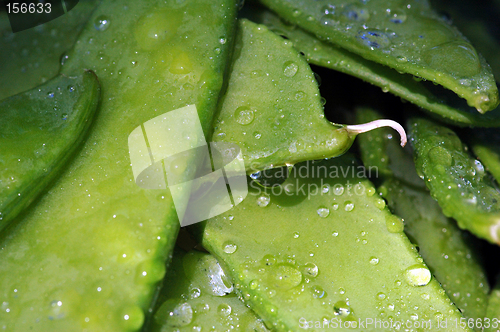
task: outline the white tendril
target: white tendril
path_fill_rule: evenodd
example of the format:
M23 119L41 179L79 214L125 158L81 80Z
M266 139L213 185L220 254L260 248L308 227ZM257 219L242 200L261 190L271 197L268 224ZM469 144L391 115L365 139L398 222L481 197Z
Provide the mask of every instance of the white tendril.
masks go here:
M404 147L407 142L407 136L405 131L403 127L398 123L392 120L385 119L381 119L358 125L347 125L346 128L350 133L358 134L367 132L377 128L384 127L391 127L399 133L400 137L401 146Z

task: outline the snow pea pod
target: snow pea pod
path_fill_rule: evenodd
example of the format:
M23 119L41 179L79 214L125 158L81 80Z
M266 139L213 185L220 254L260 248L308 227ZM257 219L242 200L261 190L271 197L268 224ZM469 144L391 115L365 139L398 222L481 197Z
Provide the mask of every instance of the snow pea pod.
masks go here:
M500 59L498 56L500 49L499 39L495 36L496 27L498 20L499 9L491 2L478 3L472 0L456 1L435 1L431 0L432 6L452 20L454 25L470 40L474 46L485 58L492 68L494 75L497 80L500 78Z
M387 165L379 160L385 160L391 167L386 166L383 171L379 171L381 185L378 190L386 200L391 211L405 220L405 232L414 244L418 245L419 253L446 292L465 317L470 318L485 317L489 288L483 267L479 262L473 239L469 235L458 228L455 221L444 216L439 205L430 195L426 189L424 181L417 176L411 153L405 153L398 145L385 128L381 128L370 132L360 137L358 143L364 164L367 168ZM377 111L366 109L357 109L356 116L358 122L372 121L382 117Z
M232 284L213 255L196 251L185 252L176 248L170 267L163 282L163 287L158 299L154 314L154 323L149 331L168 331L173 330L181 332L197 330L206 331L226 331L230 330L262 332L268 331L263 323L236 295Z
M13 95L36 87L57 75L62 61L66 61L69 51L77 39L78 35L82 30L96 5L97 0L80 0L77 5L67 13L51 21L34 28L15 33L11 31L8 18L5 12L0 12L0 71L1 75L0 86L0 100Z
M136 185L130 165L128 138L135 128L156 116L195 103L205 135L209 135L231 49L235 24L236 4L230 0L183 1L178 3L161 1L113 1L103 0L81 34L69 59L61 70L69 76L83 68L92 69L100 78L103 93L98 117L81 152L65 173L41 199L16 225L4 233L0 243L0 300L9 310L0 311L0 328L28 331L31 327L39 331L135 331L140 330L157 288L165 273L165 262L170 256L179 227L170 192L166 189L146 190ZM183 141L166 143L183 145Z
M488 176L481 162L471 157L466 150L465 146L454 132L446 127L425 119L416 118L409 121L409 127L411 131L411 141L414 148L414 157L417 171L424 180L431 193L432 197L437 200L446 216L454 218L458 223L459 227L470 231L476 235L493 243L500 243L498 230L500 223L500 194L489 180Z
M303 161L341 155L350 148L357 134L364 131L350 126L333 124L325 118L318 87L310 67L290 42L269 31L265 26L244 19L239 21L239 31L235 49L236 59L233 65L228 87L215 127L213 141L220 141L236 143L241 147L248 172L252 173L266 168L293 164Z
M402 72L418 76L441 85L467 100L468 104L482 113L493 109L499 104L498 91L490 67L458 30L440 17L430 7L428 1L420 1L409 4L396 0L387 0L382 2L336 1L326 0L314 1L288 0L261 0L261 2L287 20L328 41L359 55L368 60L388 66Z
M412 159L412 153L408 145L405 149L401 149L393 138L392 132L386 128L380 128L361 135L358 139L358 144L361 158L365 167L372 167L376 169L376 178L372 179L379 186L385 179L394 177L410 186L425 189L425 184L420 178L416 172L414 163ZM356 117L356 122L360 123L372 121L382 118L381 114L373 109L361 107L356 109L355 113Z
M427 89L425 85L413 76L401 74L395 70L364 58L347 50L326 42L322 41L315 36L297 27L286 24L277 16L268 10L254 8L246 13L250 18L269 27L270 30L278 34L287 36L296 48L304 53L306 58L309 63L338 71L354 76L379 87L385 92L389 92L415 104L434 115L439 115L440 119L459 126L495 127L500 125L500 107L486 114L479 114L473 109L453 99L453 105L447 102L449 96L444 97Z
M482 131L474 130L476 131L471 131L470 135L472 138L471 147L473 151L480 161L484 164L486 168L495 178L497 182L500 182L500 135L498 131L490 130L486 130Z
M500 285L497 279L497 283L489 296L489 301L486 315L482 322L483 322L484 330L488 332L498 331L500 326Z
M267 326L277 331L294 331L307 327L320 330L326 320L328 328L343 327L368 318L399 322L417 318L437 324L437 319L460 319L460 313L452 304L404 234L402 220L391 214L371 183L362 175L351 155L347 155L321 162L309 162L296 165L295 170L282 186L264 190L254 184L250 186L252 190L244 201L226 213L194 226L203 246L216 257L234 281L236 289L245 302L263 319ZM368 331L377 327L363 325Z
M0 101L0 122L3 128L0 135L0 231L6 227L10 221L22 211L44 190L47 185L60 175L65 165L80 145L95 115L100 94L100 87L97 77L90 71L86 71L83 75L73 78L59 76L43 85L31 90Z

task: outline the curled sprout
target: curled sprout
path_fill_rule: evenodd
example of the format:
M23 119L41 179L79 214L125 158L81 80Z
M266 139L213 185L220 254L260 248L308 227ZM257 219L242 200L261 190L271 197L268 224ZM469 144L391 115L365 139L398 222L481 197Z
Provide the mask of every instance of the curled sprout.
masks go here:
M400 143L403 148L407 142L407 136L405 131L403 127L398 123L392 120L385 119L381 119L358 125L347 125L346 128L349 133L359 134L367 132L377 128L384 127L391 127L399 133L400 137Z

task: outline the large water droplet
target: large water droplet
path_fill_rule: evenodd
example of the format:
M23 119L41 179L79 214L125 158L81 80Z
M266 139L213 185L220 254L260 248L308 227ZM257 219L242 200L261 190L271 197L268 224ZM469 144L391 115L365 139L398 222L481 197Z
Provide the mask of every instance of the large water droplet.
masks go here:
M333 187L333 193L338 196L342 195L344 193L344 189L345 190L343 185L341 184L335 184Z
M421 264L416 264L407 268L404 273L406 282L412 286L425 286L430 282L431 278L431 274L428 268Z
M251 123L254 119L254 113L249 107L245 106L242 106L237 108L234 114L234 116L237 122L242 125L247 125Z
M94 24L95 29L99 31L104 31L108 29L110 25L110 21L108 17L104 15L100 15L95 19Z
M370 18L370 14L368 10L360 7L359 6L355 4L351 4L351 5L346 6L344 10L342 12L343 20L355 21L360 22L365 22L369 20Z
M322 287L318 286L314 286L312 289L312 296L315 298L322 298L326 296L326 292L324 291Z
M182 51L175 54L173 60L171 61L169 71L174 74L180 75L184 75L190 73L193 69L193 68L189 55L185 52L182 52Z
M61 66L64 66L67 61L69 60L70 56L66 52L62 54L60 58L60 62Z
M348 304L344 301L339 301L337 302L336 302L333 308L335 315L337 315L343 317L347 317L351 313L351 309Z
M193 310L189 303L185 302L176 305L175 300L171 299L164 302L155 314L155 320L159 323L164 324L165 322L167 326L172 327L181 327L190 324L193 318Z
M373 49L383 48L388 47L390 43L389 38L385 32L379 30L373 29L368 30L363 30L358 32L357 39L363 44Z
M470 77L479 74L481 70L481 66L479 58L473 47L469 44L463 41L452 41L431 48L424 53L423 58L430 66L444 70L450 74L457 77ZM454 59L451 62L450 59Z
M387 230L391 233L398 233L403 231L404 229L404 224L402 220L396 216L395 215L391 215L387 217L386 218L386 226Z
M297 64L292 61L286 61L283 66L283 71L284 75L288 77L292 77L295 76L298 71L299 68Z
M217 309L218 314L219 314L222 316L226 317L230 315L232 311L232 309L230 305L223 303L224 304L220 304Z
M223 251L228 254L230 254L234 253L237 249L237 245L232 242L225 242L223 245Z
M328 26L333 26L338 24L338 21L336 15L332 14L326 14L322 16L320 21L321 21L322 24Z
M257 205L261 207L265 207L269 205L270 201L270 199L269 195L265 194L263 194L257 198Z
M331 4L326 4L328 5L323 6L321 10L321 13L324 14L334 14L335 12L336 7L335 6Z
M375 204L378 209L383 210L385 208L386 204L385 200L382 198L376 198Z
M291 166L283 166L281 167L271 168L251 174L250 177L260 185L264 187L269 188L279 185L285 182L288 177L290 173Z
M329 213L330 213L329 209L323 206L317 209L317 213L321 218L325 218L328 217Z
M351 212L354 208L355 206L353 202L349 201L345 201L344 204L344 210L347 212Z
M385 11L389 19L392 23L400 24L405 22L407 18L407 15L405 11L403 10L395 9L397 10L391 10L389 9Z
M272 270L269 275L269 280L276 288L285 290L293 288L299 285L302 281L302 273L298 270L293 265L285 263L274 265Z
M451 166L453 159L451 154L448 149L445 148L441 146L436 146L429 150L428 155L429 158L432 163L446 167L447 167Z
M308 276L309 277L315 277L318 275L319 271L319 270L316 264L312 263L306 263L304 266L303 271L304 275Z

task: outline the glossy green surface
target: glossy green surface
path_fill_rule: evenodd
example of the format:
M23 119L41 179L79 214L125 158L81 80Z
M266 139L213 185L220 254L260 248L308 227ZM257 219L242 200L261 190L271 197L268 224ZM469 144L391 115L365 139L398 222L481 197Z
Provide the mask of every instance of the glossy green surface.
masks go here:
M93 120L99 100L100 88L97 77L91 71L86 71L83 75L73 78L58 76L45 84L34 89L0 101L0 121L2 128L0 135L0 200L0 231L6 227L8 223L29 205L43 191L50 182L61 175L66 164L77 150Z
M497 81L500 79L500 57L497 56L500 52L500 45L497 31L498 17L500 10L500 6L495 6L494 1L488 1L479 3L473 0L463 0L459 1L449 0L431 0L432 6L448 17L459 30L471 41L474 46L485 58L490 65Z
M405 220L405 232L408 236L419 249L420 254L449 297L467 318L480 318L485 317L488 300L489 286L484 270L481 265L474 241L470 235L460 230L455 221L443 215L440 207L428 192L413 188L397 180L386 181L380 189L384 194L389 206L394 213Z
M415 319L430 320L435 324L437 319L460 319L461 315L432 276L414 247L404 234L402 220L391 214L371 183L361 177L352 157L347 155L326 161L297 164L294 172L283 185L281 195L276 186L271 192L262 192L261 187L251 184L253 190L245 200L230 211L196 226L204 246L216 257L233 279L237 290L244 300L269 326L278 331L297 331L312 322L311 328L322 323L323 319L330 320L330 327L354 320L372 318L402 322Z
M154 322L150 331L173 331L184 332L196 330L207 331L237 331L260 332L268 331L263 322L234 294L234 288L215 258L210 254L194 251L187 253L177 249L174 253L173 259L163 283L163 287L158 299L154 313Z
M471 147L473 152L484 165L487 171L488 171L493 175L497 182L500 182L500 134L498 131L490 130L486 130L484 131L475 131L470 133L472 137Z
M341 125L333 125L325 118L317 84L308 64L289 42L271 32L264 26L253 23L247 20L240 20L240 27L235 48L235 58L227 91L217 120L215 124L214 141L234 142L242 148L247 170L252 173L270 166L281 166L307 160L337 156L349 149L354 139Z
M98 117L82 150L66 172L42 198L16 225L3 235L0 244L0 296L5 306L0 312L0 329L8 330L67 331L137 331L143 325L145 314L150 306L158 283L165 274L165 263L173 248L179 225L170 194L167 190L145 190L135 184L130 165L128 135L144 122L161 114L189 104L196 104L205 134L209 134L232 44L236 6L233 1L186 1L179 4L161 1L109 1L102 2L85 27L62 71L69 76L83 68L92 69L100 78L103 93Z
M82 30L96 5L97 0L80 0L77 6L66 14L54 20L34 28L15 33L11 30L6 12L0 12L0 72L2 76L0 83L0 100L18 93L34 88L52 78L59 72L62 61L66 61L66 56Z
M471 157L457 135L452 130L424 119L412 119L409 123L409 127L412 145L415 151L414 155L417 172L424 178L433 198L437 200L446 216L454 218L460 227L468 230L476 235L493 243L500 243L499 235L500 221L500 194L490 181L481 162Z
M461 231L453 220L444 216L439 205L430 195L425 186L424 182L417 176L411 154L403 152L397 141L392 138L385 128L380 128L359 137L358 144L363 162L366 167L378 167L379 173L378 183L382 183L378 190L383 196L392 212L403 218L405 225L405 232L413 243L418 246L420 254L447 294L467 318L476 318L485 317L489 287L485 273L475 249L476 244L469 234ZM373 109L357 109L356 116L357 122L361 123L382 118L380 114Z
M373 1L360 2L355 0L343 1L320 0L316 1L292 0L261 0L261 2L287 20L296 24L319 37L372 61L388 66L402 72L421 77L444 86L467 100L469 105L475 108L481 113L494 109L499 103L498 92L493 75L489 66L457 29L441 18L431 9L429 3L425 0L408 3L397 0Z
M500 330L500 285L497 280L497 283L489 296L489 301L488 305L486 318L490 319L487 323L485 319L485 327L484 331L491 332Z
M327 42L322 41L313 35L297 27L286 24L270 11L258 9L248 10L248 15L254 20L265 25L278 34L287 36L296 48L304 53L308 63L328 68L354 76L379 87L385 92L389 92L413 103L438 116L443 120L459 126L495 127L500 125L500 107L487 114L478 114L476 110L453 100L453 105L447 102L449 97L436 94L430 90L418 79L411 75L401 74L397 71L386 66L367 60L356 54Z

